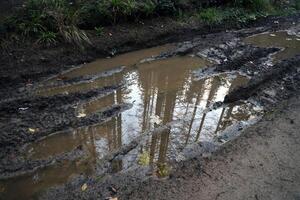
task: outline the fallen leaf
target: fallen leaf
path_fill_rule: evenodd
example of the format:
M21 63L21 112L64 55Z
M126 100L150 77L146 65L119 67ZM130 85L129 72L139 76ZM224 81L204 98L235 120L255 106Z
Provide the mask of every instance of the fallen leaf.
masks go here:
M28 131L33 134L36 132L36 129L32 128L28 128Z
M270 34L271 37L275 37L277 35L273 34Z
M28 107L20 107L19 110L24 111L28 109Z
M293 39L291 38L286 38L287 41L291 41Z
M118 200L118 198L116 197L110 197L106 198L106 200Z
M81 118L86 117L86 114L84 113L79 113L77 116L77 118Z
M86 183L84 183L81 188L82 191L85 191L87 188L88 187Z

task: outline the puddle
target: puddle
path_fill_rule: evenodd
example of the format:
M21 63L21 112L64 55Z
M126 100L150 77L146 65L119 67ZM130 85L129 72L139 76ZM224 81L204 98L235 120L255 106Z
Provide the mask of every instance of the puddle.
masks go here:
M54 78L51 79L47 82L56 82L57 78L62 79L68 79L87 75L96 74L110 70L122 66L126 67L121 71L122 73L113 73L109 76L104 77L91 83L81 83L74 85L59 87L49 88L47 89L43 88L37 91L38 94L44 96L48 96L65 93L69 93L88 90L98 88L100 87L113 85L117 83L121 79L123 74L129 71L131 71L134 66L144 59L149 57L158 55L162 53L173 49L175 46L171 44L160 46L127 53L116 56L112 58L100 59L90 63Z
M82 174L86 175L93 174L96 167L103 164L105 156L138 138L144 136L139 145L125 155L116 157L108 166L106 173L114 173L139 167L149 167L151 174L160 177L166 176L172 167L171 163L179 159L180 154L187 146L200 141L211 142L224 131L241 123L247 124L250 120L255 118L261 114L262 109L249 103L244 103L237 105L228 105L214 109L210 109L215 102L223 101L226 94L231 90L248 82L248 78L237 74L222 74L197 80L194 77L193 72L201 67L208 66L208 62L198 57L188 56L170 58L143 63L139 63L139 61L170 48L170 46L164 46L125 54L115 58L99 60L64 75L69 78L96 73L101 69L105 71L117 66L126 65L124 70L106 77L102 77L92 82L76 84L62 87L54 87L50 89L42 89L39 94L50 95L87 90L104 86L124 83L124 86L105 96L77 106L78 112L88 115L115 104L132 103L132 108L124 111L100 124L50 136L45 139L29 145L26 150L28 159L42 159L68 152L80 145L88 156L85 160L80 163L70 161L60 165L39 170L32 175L8 180L2 183L5 189L3 195L9 199L25 199L51 186L63 183L75 175ZM144 134L148 131L170 123L170 128L158 134ZM12 191L19 190L18 194ZM101 68L102 64L106 67Z
M15 178L10 179L6 181L0 181L0 186L2 190L0 194L0 199L11 200L19 200L38 199L38 195L46 189L55 185L59 185L65 183L69 179L75 174L85 173L86 174L92 174L90 169L88 165L80 164L73 162L65 162L67 163L62 163L56 166L44 169L39 171L33 175L23 176Z
M280 60L290 58L300 53L300 37L298 37L294 35L288 35L287 32L281 31L280 32L270 33L265 33L252 36L249 37L245 39L245 42L251 44L261 47L279 47L284 48L283 50L277 53L273 56L275 62L277 62Z

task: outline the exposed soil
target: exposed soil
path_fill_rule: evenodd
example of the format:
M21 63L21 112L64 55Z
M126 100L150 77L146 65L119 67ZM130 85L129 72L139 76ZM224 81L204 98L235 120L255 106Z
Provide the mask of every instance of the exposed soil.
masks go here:
M23 47L15 47L2 53L1 62L0 95L0 151L0 192L13 199L12 187L21 175L31 176L41 169L50 169L71 161L84 168L89 165L84 162L89 155L85 151L86 147L76 143L68 151L40 158L31 158L28 154L27 147L52 135L66 134L66 142L68 132L87 127L96 126L95 130L102 131L101 126L127 110L136 109L135 99L130 103L109 98L111 94L116 93L118 98L119 92L129 87L131 83L129 78L124 82L117 78L120 74L129 73L142 67L147 68L163 66L166 71L160 71L157 96L166 97L165 109L174 110L176 97L173 93L173 87L165 85L164 77L170 77L176 89L180 76L187 72L181 69L179 62L197 64L203 68L189 68L188 72L193 74L194 81L204 84L206 80L216 80L226 84L240 76L246 80L234 87L229 86L224 100L215 100L218 92L210 92L207 102L203 109L203 120L208 113L219 110L222 115L236 105L239 111L246 105L246 111L252 114L255 106L263 107L264 117L256 124L252 125L260 117L262 112L253 115L256 119L245 123L230 124L231 129L220 130L220 119L215 134L219 131L209 142L203 141L189 144L188 148L177 148L175 158L171 161L172 167L158 165L154 171L146 166L136 166L125 168L119 173L114 172L114 165L118 165L118 160L146 147L145 142L150 135L154 141L157 136L162 140L168 136L173 125L170 115L164 115L162 128L157 128L158 121L154 123L154 130L114 148L99 161L87 160L93 163L93 173L80 175L83 171L76 172L77 177L64 179L56 188L48 190L44 195L39 193L53 185L46 186L37 192L22 198L61 199L103 199L116 196L120 199L272 199L300 199L299 154L299 141L298 130L299 126L300 56L297 51L284 51L283 46L273 45L260 46L245 42L245 37L265 32L264 38L271 34L276 35L278 30L286 30L290 34L295 45L299 45L299 15L276 18L269 17L247 25L248 29L234 30L225 30L238 27L229 23L218 27L205 27L200 24L181 24L168 18L158 21L148 21L143 24L120 25L106 28L101 38L92 38L93 46L82 53L69 46L46 49ZM165 49L154 55L151 49L149 54L135 58L133 54L123 54L130 58L124 65L110 66L101 70L92 66L89 71L75 66L101 57L105 57L138 49L150 47L171 42L171 48L159 47ZM101 100L107 97L116 103L103 106ZM198 104L198 94L192 116L195 117ZM137 83L146 85L153 80L147 80ZM278 56L280 51L281 57L274 62L274 54ZM194 118L192 118L188 135L189 137ZM170 63L174 68L174 72L168 70ZM103 109L97 108L99 98ZM102 65L107 64L105 60L98 60ZM153 74L151 70L139 74ZM125 96L132 94L125 90ZM200 58L206 61L194 61ZM196 87L193 91L202 91ZM199 121L201 131L203 123ZM103 84L102 79L109 79ZM179 66L176 72L176 62ZM86 184L88 188L81 189ZM115 79L109 80L111 76Z

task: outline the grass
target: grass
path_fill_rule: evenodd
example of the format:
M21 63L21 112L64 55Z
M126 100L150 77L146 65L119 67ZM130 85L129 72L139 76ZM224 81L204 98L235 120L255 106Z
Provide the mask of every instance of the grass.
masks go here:
M74 45L82 49L90 45L89 37L83 29L93 29L98 37L103 34L103 26L125 22L138 21L149 18L166 15L171 16L180 21L188 19L193 15L201 22L210 26L228 21L234 23L243 24L261 17L269 15L283 15L292 13L300 9L300 0L295 0L294 5L282 9L282 3L279 3L277 7L272 1L280 2L283 0L232 0L227 4L220 7L213 7L205 8L203 3L199 1L196 7L195 0L186 0L186 4L194 5L192 9L187 9L179 3L182 1L174 0L147 0L143 1L137 0L96 0L76 1L71 5L68 0L26 0L25 5L13 14L2 24L0 24L0 37L5 38L7 34L16 34L23 38L28 38L36 40L38 44L46 46L51 46L60 42L66 42Z
M196 18L203 23L208 25L212 25L224 23L225 21L242 25L251 21L253 21L259 18L265 17L271 15L283 15L292 14L296 12L295 8L289 7L288 7L284 9L279 9L275 7L261 10L255 9L249 9L242 7L227 7L217 8L213 7L215 8L200 9L195 15Z
M209 25L218 24L222 22L224 18L224 14L222 10L221 9L213 8L207 8L202 10L196 15L198 19Z
M41 44L47 47L53 46L57 44L58 42L57 38L57 34L53 32L49 31L45 32L42 32L37 41L37 43Z

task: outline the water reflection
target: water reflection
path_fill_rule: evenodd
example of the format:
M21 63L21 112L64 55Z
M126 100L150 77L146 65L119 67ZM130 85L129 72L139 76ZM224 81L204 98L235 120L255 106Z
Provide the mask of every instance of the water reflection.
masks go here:
M179 123L173 123L170 129L158 134L148 136L147 142L127 155L120 159L116 159L111 166L111 171L116 172L134 165L141 163L144 165L155 165L157 170L160 167L165 169L168 160L176 159L177 154L187 145L202 140L210 140L220 132L236 122L241 121L246 121L258 115L257 111L252 104L230 105L216 109L207 112L208 108L214 103L218 101L222 101L224 97L229 91L238 86L245 84L248 80L247 78L239 75L223 75L211 77L197 81L193 81L192 72L193 67L178 67L178 69L173 65L168 65L166 61L159 61L156 63L149 63L144 66L139 66L135 71L128 74L123 74L129 86L122 88L107 96L85 104L80 107L81 111L90 114L106 106L126 102L133 102L133 107L110 119L105 123L98 125L79 129L71 134L61 134L50 137L31 146L31 152L32 158L42 158L52 155L57 155L73 148L81 144L89 155L89 160L92 165L114 150L118 149L123 145L129 144L135 138L149 130L176 120ZM175 68L178 73L172 73ZM160 66L163 66L160 71Z
M125 155L116 157L109 165L108 172L115 173L139 165L145 165L150 167L155 175L162 177L167 175L170 169L169 162L176 159L179 153L188 145L201 140L211 140L223 130L239 121L246 121L257 116L259 111L252 104L230 105L209 111L210 107L217 101L222 101L227 93L234 88L247 83L248 79L238 74L232 75L224 74L195 81L193 77L193 70L210 64L206 61L197 57L188 56L171 58L149 62L141 64L136 61L149 54L153 54L153 49L149 52L143 50L143 56L138 56L133 53L127 68L121 72L107 77L103 77L91 83L78 84L42 90L40 92L48 95L93 89L122 82L126 85L104 97L96 99L78 106L78 112L88 115L115 104L132 103L133 107L120 113L116 116L109 119L104 123L88 127L79 128L71 132L57 134L28 146L28 159L40 159L70 151L79 146L86 152L87 156L83 161L67 162L67 164L40 170L33 175L15 179L3 183L6 189L7 197L18 199L22 199L22 192L28 196L50 186L66 182L68 178L75 174L90 174L95 172L95 167L103 162L103 158L111 152L119 149L147 131L172 122L179 122L172 124L170 128L158 134L145 135L145 139L134 149ZM89 74L97 71L100 65L95 64L79 69L65 76L75 77L82 74ZM58 179L53 174L55 170L68 171ZM123 65L122 59L112 60L113 64L107 66ZM19 194L13 194L12 189L19 189ZM34 176L44 174L36 181ZM99 60L100 64L107 62ZM162 50L158 48L155 52ZM27 187L31 188L23 191Z
M251 36L245 39L245 42L248 43L256 45L260 47L280 47L284 48L283 51L277 53L274 57L274 61L277 62L280 60L290 58L298 54L299 54L300 50L300 37L299 37L292 35L288 35L287 32L281 31L280 32L270 33L259 34L257 35Z

